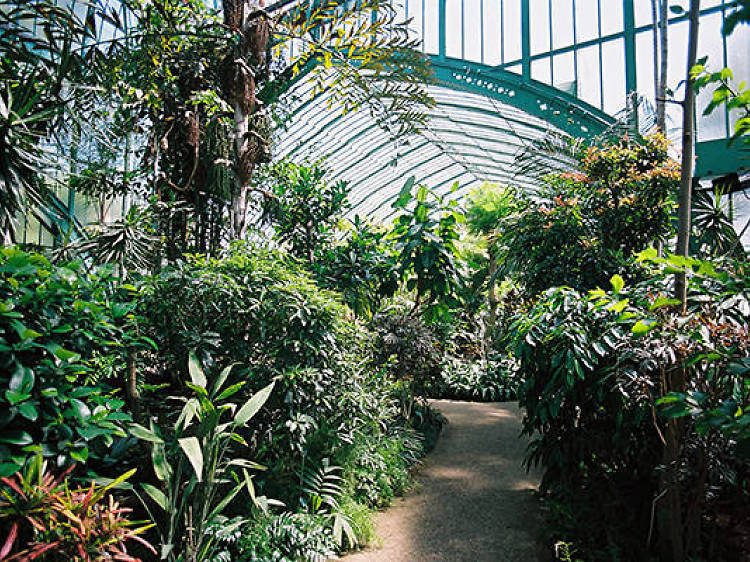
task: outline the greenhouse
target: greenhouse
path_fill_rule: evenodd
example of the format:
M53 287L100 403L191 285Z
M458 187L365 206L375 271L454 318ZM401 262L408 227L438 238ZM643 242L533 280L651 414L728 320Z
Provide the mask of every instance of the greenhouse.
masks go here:
M0 0L0 532L0 561L325 561L743 561L750 555L750 1L736 0Z

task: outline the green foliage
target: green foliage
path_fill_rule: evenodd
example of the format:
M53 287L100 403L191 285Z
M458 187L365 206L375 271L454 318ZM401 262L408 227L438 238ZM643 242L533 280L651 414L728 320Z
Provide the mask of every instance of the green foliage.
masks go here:
M443 362L439 375L426 381L418 391L428 398L480 401L502 401L515 400L520 380L511 359L507 358L502 361L488 360L485 365L477 361L470 361L449 357Z
M0 128L0 230L6 243L14 240L15 222L29 209L44 223L63 219L47 182L54 177L50 170L60 169L60 163L53 158L52 148L71 129L82 122L82 113L95 95L102 54L90 45L97 32L94 21L101 11L96 5L87 5L83 13L90 15L85 22L77 10L44 0L21 3L3 1L0 7L0 26L3 30L3 38L0 44ZM39 22L32 26L29 21Z
M153 547L139 536L153 526L127 520L127 514L133 510L119 505L108 492L135 474L134 469L105 485L91 483L90 487L72 488L67 477L73 466L56 478L47 469L39 454L25 471L1 479L7 488L0 488L0 525L9 526L9 533L0 549L1 559L24 561L39 558L46 560L88 560L106 558L132 560L127 551L126 543L138 542L155 555Z
M737 113L737 118L734 124L734 130L730 138L730 143L740 139L745 143L750 142L747 138L750 134L750 89L744 81L737 85L733 83L734 77L731 69L727 68L712 72L706 67L707 58L703 58L696 66L691 69L691 74L694 80L694 86L697 92L709 86L714 88L712 98L704 110L702 115L711 115L718 107L725 106L727 110L732 110ZM746 18L750 13L750 7L743 8ZM727 19L727 24L732 20Z
M630 288L619 275L611 278L612 291L593 290L587 296L568 288L551 289L512 325L510 339L525 381L519 390L521 406L525 407L524 432L533 437L526 462L544 466L543 484L560 523L594 559L644 559L650 544L642 539L650 533L652 503L663 487L659 471L671 470L685 505L699 506L671 517L684 517L686 551L712 559L724 559L726 544L709 546L693 533L695 518L711 519L721 508L714 498L739 493L747 485L725 477L727 470L746 475L747 463L741 456L747 434L741 431L749 391L744 372L750 304L747 281L740 271L719 271L711 263L679 257L658 258L655 249L640 254L639 261L651 270L648 279ZM688 316L678 317L668 282L675 271L687 271L690 283ZM660 467L666 446L664 436L673 431L680 451L675 467ZM661 389L682 372L686 391L660 398ZM696 423L668 429L672 417L694 415Z
M383 228L372 225L356 216L346 237L342 242L325 248L316 255L314 267L316 277L323 286L340 292L344 300L358 316L371 317L385 299L391 297L397 291L399 282L398 265L387 231Z
M345 113L361 108L368 109L381 127L395 137L416 132L427 122L427 109L435 104L426 88L434 80L432 71L416 37L409 30L409 24L390 2L383 0L365 0L349 6L332 3L318 3L311 6L300 4L288 11L274 31L278 42L275 49L279 56L290 40L296 40L299 47L291 61L293 77L307 69L313 82L312 97L330 91L332 104L339 105Z
M231 560L254 562L258 561L271 562L323 562L335 556L337 551L336 544L332 536L331 529L327 526L323 516L303 512L297 513L285 512L279 515L271 515L256 519L252 524L245 527L238 541L236 557Z
M666 140L658 135L645 138L642 143L624 140L616 144L586 150L580 162L580 173L567 173L551 177L541 191L542 201L529 201L528 209L505 227L508 263L514 268L527 294L536 295L551 287L564 285L586 290L605 284L613 274L634 275L628 264L632 254L665 237L670 231L671 195L675 190L680 176L677 164L668 157Z
M404 493L409 483L409 469L417 462L423 451L421 440L411 431L397 431L389 435L362 437L347 451L344 460L344 486L347 493L357 502L368 507L380 507L389 505L395 496Z
M207 527L222 520L222 512L242 490L246 490L254 504L267 511L269 502L265 497L257 497L250 470L263 468L256 463L240 456L229 457L231 443L248 446L241 432L263 406L273 390L273 382L255 394L241 405L230 399L241 391L244 381L227 386L232 368L231 364L210 382L196 358L192 355L189 367L191 378L186 384L193 394L189 397L175 397L185 403L172 428L167 428L153 424L148 428L135 424L131 427L132 434L150 444L154 472L161 484L158 488L149 484L142 484L141 489L160 510L158 518L161 550L160 558L176 562L207 559L217 549L212 536L204 532Z
M414 310L423 307L434 316L443 312L450 303L455 289L459 282L459 268L456 263L457 243L460 235L458 226L466 220L454 199L450 201L424 186L418 186L413 194L414 177L406 182L393 207L402 211L393 222L393 236L398 254L401 275L406 281L408 291L416 291ZM454 184L453 190L457 189L458 184Z
M147 345L147 341L131 331L133 323L133 287L123 286L105 268L87 275L78 262L55 267L43 256L6 248L0 252L0 396L0 472L5 476L11 474L39 452L60 468L74 461L84 462L91 457L101 461L114 462L107 456L115 438L125 436L120 423L131 418L121 410L124 402L115 395L116 376L128 346Z
M695 191L693 195L693 243L698 249L700 255L707 258L718 258L732 253L734 258L744 258L745 252L740 239L728 215L728 200L724 189L716 188L713 193L703 190Z
M314 262L316 252L326 247L330 243L335 227L348 207L347 193L348 189L346 183L341 181L331 184L325 180L327 171L319 165L298 165L283 160L268 166L265 176L259 180L260 185L267 187L267 193L263 200L263 214L273 227L275 237L281 242L289 245L293 255L310 263Z
M496 234L503 220L512 215L521 211L526 203L525 199L513 188L485 182L479 187L474 189L468 194L466 204L466 223L472 233L487 235Z
M209 358L220 365L235 361L266 373L279 371L288 367L326 365L341 347L339 336L343 327L344 307L340 304L336 295L317 286L307 272L296 262L276 252L242 244L234 246L224 257L189 256L186 261L163 271L146 284L141 304L143 313L148 322L147 328L159 346L162 359L174 374L183 373L190 349L196 349L199 356Z
M418 317L394 311L377 314L371 323L374 334L374 362L379 365L385 365L390 376L400 380L421 381L428 380L439 372L441 357L438 340L432 330Z

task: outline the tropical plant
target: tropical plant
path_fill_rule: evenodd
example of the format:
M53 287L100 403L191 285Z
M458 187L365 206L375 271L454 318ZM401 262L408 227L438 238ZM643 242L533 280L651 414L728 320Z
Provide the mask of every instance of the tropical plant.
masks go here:
M644 558L657 537L660 548L678 548L686 555L720 559L726 556L727 543L701 541L704 526L715 520L709 514L722 509L716 498L740 493L745 484L723 477L729 471L745 474L743 419L748 384L741 380L747 353L748 286L740 270L718 270L713 264L679 256L658 257L654 248L639 254L639 260L649 270L646 280L628 289L620 276L611 277L612 291L595 289L586 296L568 288L551 289L527 312L519 316L509 335L524 378L518 397L527 411L523 428L533 439L526 462L544 466L543 486L562 525L594 559ZM679 314L680 301L671 297L670 276L679 268L689 281L688 315ZM694 414L697 424L677 423L675 419ZM732 404L736 405L732 419L725 417ZM581 534L580 520L587 521L585 534Z
M185 383L194 395L190 397L177 396L177 400L185 403L172 428L161 427L152 422L149 429L134 423L130 429L134 436L150 443L154 472L160 483L160 488L144 482L140 488L160 509L159 518L155 518L160 536L160 559L175 561L206 560L217 547L212 536L205 532L208 526L224 521L222 512L243 489L247 491L253 503L266 511L271 500L255 494L255 487L249 470L262 469L261 465L240 456L230 457L234 443L247 446L242 431L263 406L273 390L273 381L240 406L229 400L243 388L244 380L227 386L233 366L226 367L210 383L196 357L192 355L189 360L190 382ZM238 520L233 523L238 528L244 521Z
M88 20L82 20L73 8L45 0L20 3L4 1L0 7L0 27L4 30L0 45L0 80L3 85L0 95L0 228L5 244L15 241L16 222L27 210L39 217L42 223L50 225L65 220L55 204L56 198L49 186L60 163L53 158L53 148L64 136L63 132L79 121L79 110L94 98L101 55L87 43L96 35L95 16L101 12L95 5L87 5Z
M104 485L92 483L89 487L71 488L68 477L73 465L56 477L48 471L41 455L37 455L24 472L0 479L7 488L0 488L0 526L9 527L8 534L0 548L0 559L10 561L67 559L85 562L107 559L139 561L127 553L127 542L137 542L155 555L155 549L140 536L154 525L129 520L126 515L133 510L121 506L109 492L132 476L136 471L132 470Z
M80 262L54 266L43 256L5 247L0 253L0 402L0 474L9 475L21 468L28 459L40 452L61 468L73 461L84 462L88 459L109 462L109 450L115 439L126 436L121 423L131 417L121 410L125 402L117 393L118 387L126 387L124 376L126 357L131 346L150 345L133 328L133 287L123 286L110 270L104 269L86 274Z
M375 226L356 216L352 222L346 236L343 241L320 250L315 258L314 271L318 280L323 286L341 292L344 300L358 316L371 317L384 300L394 295L399 285L398 265L387 230L383 227Z
M414 177L407 180L393 206L402 213L394 219L392 235L395 241L401 275L406 281L407 290L416 292L412 312L416 312L423 308L436 316L444 313L452 298L454 290L459 281L459 269L456 263L457 243L460 234L459 227L465 220L456 200L449 200L424 186L419 186L414 190ZM454 192L458 186L457 182L453 187Z
M292 254L310 264L315 262L316 252L322 251L330 242L334 231L333 227L341 220L348 206L347 194L348 190L346 183L341 181L332 184L325 180L327 171L318 164L301 166L285 161L276 163L267 167L267 178L260 181L262 185L268 185L267 194L263 200L263 214L274 228L274 236L282 243L289 244Z
M344 345L341 337L345 310L334 293L320 288L297 261L284 256L278 251L262 249L245 244L236 244L221 259L196 255L187 257L186 262L165 269L145 284L140 303L140 310L145 319L144 330L157 342L161 359L171 373L172 382L179 383L178 373L184 373L190 350L195 349L200 357L221 364L236 362L249 366L264 380L290 367L325 366Z
M675 162L668 157L666 138L655 134L641 142L625 140L598 148L593 147L586 150L578 172L552 177L540 192L540 199L528 202L526 210L505 224L507 263L515 272L525 294L531 296L538 295L549 287L565 285L583 289L590 289L603 284L615 273L627 276L636 275L630 264L633 253L663 239L670 232L671 195L676 188L679 172Z
M698 249L699 255L705 258L716 258L733 254L732 257L742 259L745 254L741 241L728 215L727 191L719 187L712 192L699 190L694 193L693 200L693 224L694 232L693 236L694 244Z

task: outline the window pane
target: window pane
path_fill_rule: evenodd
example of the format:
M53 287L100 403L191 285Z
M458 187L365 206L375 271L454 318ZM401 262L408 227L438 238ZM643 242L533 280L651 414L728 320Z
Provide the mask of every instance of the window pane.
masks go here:
M576 18L576 40L578 43L594 39L599 36L598 29L598 4L597 0L575 0Z
M438 0L423 0L425 17L424 22L424 48L427 53L433 54L437 54L439 50L439 33L438 18L439 14L438 5Z
M623 28L623 4L621 0L602 0L601 3L602 8L601 17L601 22L602 36L605 36L617 33L622 32Z
M596 45L579 50L577 55L578 75L578 83L579 97L585 101L597 107L601 108L601 91L600 78L599 47Z
M575 78L574 55L571 51L554 57L553 62L553 67L554 85L562 90L577 96Z
M446 55L455 58L462 58L462 23L461 0L446 0Z
M521 0L502 0L503 20L503 33L504 63L519 60L522 53L521 42Z
M549 0L529 0L530 4L530 18L531 54L538 54L544 52L550 51L550 39L549 35L550 27Z
M463 58L481 63L482 57L482 32L483 28L481 24L481 0L463 0L464 6L464 45L465 49Z
M531 73L533 79L547 84L551 84L551 80L550 57L537 60L531 62Z
M624 42L621 38L616 40L609 41L602 44L602 60L605 61L605 68L602 76L603 84L604 111L612 115L614 115L625 107L625 69Z
M485 64L494 66L501 63L501 17L500 4L501 0L483 0L483 8L484 60Z
M555 49L568 46L573 44L573 0L553 0L552 5L552 32L553 46Z
M721 31L722 17L720 13L715 13L701 18L697 53L700 53L700 57L707 56L707 67L711 69L719 69L724 67L723 40ZM725 113L723 109L717 109L708 116L703 116L703 111L712 99L712 90L708 87L697 94L696 101L696 111L698 135L699 141L721 138L726 136Z

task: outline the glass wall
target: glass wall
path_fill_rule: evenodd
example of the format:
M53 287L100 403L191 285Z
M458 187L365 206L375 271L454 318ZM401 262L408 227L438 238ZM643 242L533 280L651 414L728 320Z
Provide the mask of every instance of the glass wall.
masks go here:
M625 108L628 91L636 91L652 103L655 98L654 79L654 31L651 0L400 0L412 23L415 33L423 37L425 52L449 59L466 60L517 73L527 73L530 78L559 88L612 115ZM699 57L708 56L708 67L718 69L728 66L733 69L738 80L750 80L750 27L741 26L726 40L721 31L729 0L702 0L701 7ZM669 73L668 87L681 99L680 85L685 75L688 24L686 15L670 12L668 65ZM726 138L733 116L719 110L709 117L699 119L699 141ZM671 103L668 108L669 126L676 127L680 124L680 108ZM708 102L711 93L704 92L698 98L699 113ZM445 22L444 45L440 44L441 9Z

